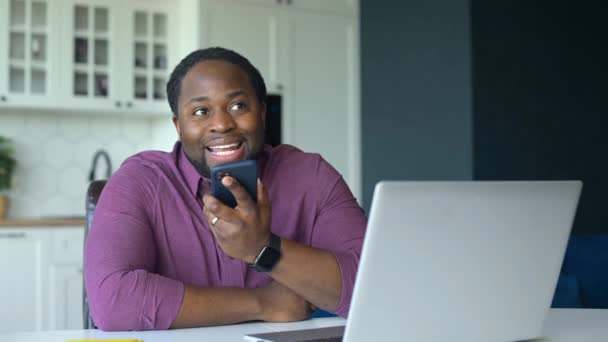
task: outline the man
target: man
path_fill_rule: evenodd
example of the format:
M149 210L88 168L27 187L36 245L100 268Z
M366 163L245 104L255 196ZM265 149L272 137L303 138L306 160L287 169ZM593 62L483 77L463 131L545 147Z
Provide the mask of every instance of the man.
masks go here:
M320 308L347 317L366 224L364 215L341 176L317 154L305 153L289 145L264 146L265 106L266 90L263 78L247 59L232 51L220 48L211 48L193 52L181 61L173 72L167 85L167 93L179 139L171 153L147 151L129 158L111 178L102 193L85 247L85 283L93 321L103 330L143 330L216 325L255 320L281 322L308 319L313 309ZM243 159L256 159L258 163L258 196L254 201L234 178L227 176L221 180L238 201L234 210L210 195L209 167ZM268 266L255 263L267 249L275 252Z

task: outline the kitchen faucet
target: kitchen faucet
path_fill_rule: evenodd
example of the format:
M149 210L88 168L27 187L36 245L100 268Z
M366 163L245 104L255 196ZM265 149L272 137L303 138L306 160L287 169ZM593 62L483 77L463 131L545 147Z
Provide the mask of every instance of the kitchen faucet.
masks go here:
M89 177L89 181L91 181L95 180L95 172L97 165L97 164L99 157L103 157L106 163L106 179L109 179L111 175L112 171L111 161L108 153L104 150L100 150L96 151L93 158L91 172L90 170Z

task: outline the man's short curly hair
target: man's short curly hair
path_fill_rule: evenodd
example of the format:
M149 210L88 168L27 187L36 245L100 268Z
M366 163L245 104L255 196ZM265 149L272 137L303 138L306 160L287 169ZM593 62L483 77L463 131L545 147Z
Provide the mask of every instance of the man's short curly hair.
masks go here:
M266 86L263 78L258 70L250 63L248 59L234 51L220 47L214 47L210 48L195 50L179 62L171 74L166 86L167 97L171 109L174 115L178 116L178 101L180 94L182 81L185 76L193 67L199 63L210 60L217 60L227 62L239 66L247 74L256 95L260 103L265 102L267 94Z

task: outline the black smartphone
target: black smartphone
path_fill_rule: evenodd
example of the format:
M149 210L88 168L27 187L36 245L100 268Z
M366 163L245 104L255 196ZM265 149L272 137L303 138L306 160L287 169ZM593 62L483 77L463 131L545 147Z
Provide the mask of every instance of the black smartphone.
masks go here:
M230 176L236 179L247 191L254 201L257 201L257 162L254 160L244 160L236 162L218 165L210 169L211 187L212 195L228 206L234 208L237 204L235 199L231 192L225 187L223 185L221 181L224 176Z

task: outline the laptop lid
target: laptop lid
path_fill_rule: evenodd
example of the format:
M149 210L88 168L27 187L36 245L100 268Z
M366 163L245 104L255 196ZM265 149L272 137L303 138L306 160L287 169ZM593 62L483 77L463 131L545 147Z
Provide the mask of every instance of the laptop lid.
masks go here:
M580 181L522 182L423 182L383 181L376 186L344 340L348 342L396 340L409 341L514 341L540 337L557 281L582 185Z

